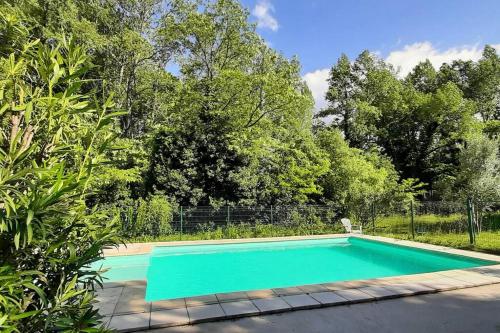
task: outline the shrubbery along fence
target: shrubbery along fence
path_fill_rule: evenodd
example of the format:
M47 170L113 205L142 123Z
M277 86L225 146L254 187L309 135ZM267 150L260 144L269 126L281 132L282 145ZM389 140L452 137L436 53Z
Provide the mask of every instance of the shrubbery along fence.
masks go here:
M356 210L356 215L352 216L334 207L323 205L285 206L225 206L219 207L203 206L191 207L181 206L174 210L166 200L156 198L152 202L139 205L121 214L125 232L130 236L138 238L168 236L169 240L198 237L203 239L225 238L263 237L336 233L346 232L340 222L341 217L350 217L353 223L362 224L364 233L424 241L440 244L462 247L479 241L488 243L486 250L500 251L500 203L479 204L450 202L411 202L392 205L373 204Z

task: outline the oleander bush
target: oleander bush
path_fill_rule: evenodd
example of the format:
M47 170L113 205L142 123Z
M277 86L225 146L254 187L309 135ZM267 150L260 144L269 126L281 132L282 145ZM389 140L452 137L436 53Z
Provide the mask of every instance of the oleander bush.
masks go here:
M111 99L100 105L92 91L85 91L85 74L91 67L84 49L75 45L71 40L52 40L45 42L31 38L26 24L12 13L0 13L0 36L8 36L0 54L0 332L91 332L104 331L94 304L94 285L101 283L100 272L90 270L90 264L99 258L104 247L116 245L118 240L113 221L94 210L90 211L85 204L89 184L95 169L99 168L114 136L112 128L115 115Z

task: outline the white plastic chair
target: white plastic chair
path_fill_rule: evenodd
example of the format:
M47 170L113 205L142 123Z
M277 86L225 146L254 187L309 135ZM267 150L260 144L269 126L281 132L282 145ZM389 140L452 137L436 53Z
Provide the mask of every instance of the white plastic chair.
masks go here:
M350 219L346 218L342 218L341 221L342 224L346 230L347 233L353 233L362 234L362 225L352 225Z

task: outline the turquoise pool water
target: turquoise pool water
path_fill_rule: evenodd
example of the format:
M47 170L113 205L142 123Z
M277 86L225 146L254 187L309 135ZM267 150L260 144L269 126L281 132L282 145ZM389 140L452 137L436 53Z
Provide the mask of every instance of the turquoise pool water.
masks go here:
M218 245L202 245L154 248L148 260L147 256L109 257L103 264L112 267L106 276L112 280L147 279L146 300L150 301L227 292L285 287L348 280L374 278L472 267L493 264L488 261L399 246L356 238L335 238L331 239Z

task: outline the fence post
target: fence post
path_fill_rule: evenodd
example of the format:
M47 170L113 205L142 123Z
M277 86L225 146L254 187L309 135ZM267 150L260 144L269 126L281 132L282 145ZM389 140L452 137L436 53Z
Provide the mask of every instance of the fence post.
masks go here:
M467 198L467 209L468 227L470 244L474 244L475 242L475 238L473 226L472 206L472 202L471 198Z
M180 240L182 240L183 230L183 207L181 204L180 209Z
M376 229L375 222L375 202L372 202L371 206L371 210L372 222L373 234L375 234L375 227Z
M415 235L414 218L414 204L412 199L410 203L411 219L411 227L412 239L415 239Z
M230 222L230 207L228 204L227 209L227 214L226 227L229 226Z
M272 226L273 224L273 207L271 204L270 209L270 220Z

